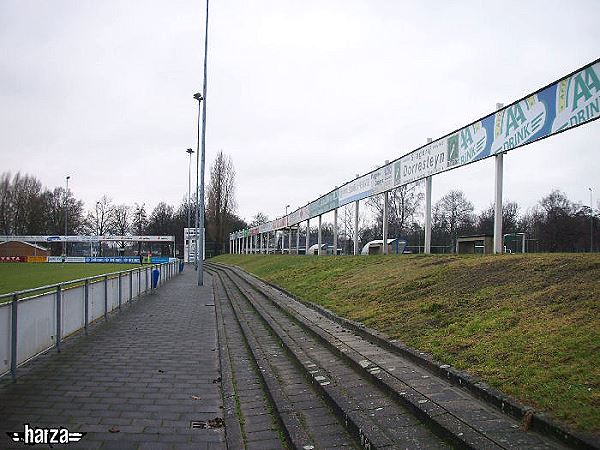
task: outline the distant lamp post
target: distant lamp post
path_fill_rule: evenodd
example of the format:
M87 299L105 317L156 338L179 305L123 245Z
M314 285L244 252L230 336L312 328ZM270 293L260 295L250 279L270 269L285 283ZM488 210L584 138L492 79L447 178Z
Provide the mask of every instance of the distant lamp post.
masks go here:
M187 255L187 261L189 264L190 256L190 245L191 241L190 237L191 217L191 157L195 150L189 148L185 151L188 153L189 157L188 180L188 196L187 219L187 226L188 230L187 241L187 246L188 250Z
M593 208L593 197L592 195L593 191L592 187L589 187L590 195L590 252L593 252L593 229L594 215Z
M66 258L68 251L68 249L66 237L68 233L68 200L69 182L70 176L66 176L66 184L65 197L64 206L65 212L64 210L65 215L64 236L65 236L64 247L63 252Z
M287 217L288 212L288 208L291 206L289 204L285 206L286 210L286 213L285 213Z

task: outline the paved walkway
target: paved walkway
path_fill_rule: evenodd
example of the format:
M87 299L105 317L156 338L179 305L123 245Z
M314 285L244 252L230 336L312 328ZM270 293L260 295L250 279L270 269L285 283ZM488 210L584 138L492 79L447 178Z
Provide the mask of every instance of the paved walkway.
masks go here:
M37 427L66 427L70 431L87 433L78 445L70 444L63 448L106 449L212 449L225 447L224 429L191 429L191 421L204 422L222 416L216 324L211 279L207 275L203 289L196 286L196 272L188 267L183 273L152 294L135 301L121 312L110 317L108 323L101 322L86 336L76 337L66 341L61 354L52 351L20 369L17 384L5 379L0 382L0 448L32 448L12 444L5 432L23 431L25 422Z

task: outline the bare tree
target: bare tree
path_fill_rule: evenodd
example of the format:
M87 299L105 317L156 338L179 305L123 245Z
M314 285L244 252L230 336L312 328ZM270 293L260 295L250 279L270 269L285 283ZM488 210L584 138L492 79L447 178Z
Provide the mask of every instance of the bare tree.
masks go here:
M356 230L355 229L355 205L353 201L352 203L343 206L338 209L338 236L339 246L341 246L345 254L353 254L353 242ZM359 209L358 233L359 241L359 245L364 244L363 241L368 228L366 222L364 211Z
M91 234L101 236L107 233L110 222L111 224L111 219L110 215L112 210L111 201L105 194L96 203L93 209L88 212L85 222L85 230Z
M250 227L254 227L268 222L269 220L268 216L262 212L258 212L255 216L253 216L252 220L249 225Z
M207 207L206 211L207 233L215 240L215 253L218 254L225 252L225 237L228 226L227 219L236 208L235 195L235 170L231 158L220 151L210 169L210 181L207 192Z
M518 213L519 207L516 202L507 201L502 204L502 227L503 233L513 233L518 231ZM493 202L488 208L482 211L477 217L477 232L483 234L493 234L494 227L495 206Z
M123 236L129 233L131 228L131 208L126 205L123 204L119 205L114 205L110 207L108 229L114 234ZM125 241L119 241L119 248L123 253L125 250Z
M415 184L402 186L389 191L388 198L388 224L389 236L397 236L405 234L412 225L416 218L420 215L421 205L425 194L420 190L421 184L416 182ZM371 196L366 202L375 214L380 237L383 231L383 222L384 194Z
M473 213L474 207L472 203L467 199L462 191L456 190L452 190L440 199L435 205L433 209L433 227L432 234L446 245L450 245L452 251L454 251L457 237L459 233L466 233L473 232L475 218Z

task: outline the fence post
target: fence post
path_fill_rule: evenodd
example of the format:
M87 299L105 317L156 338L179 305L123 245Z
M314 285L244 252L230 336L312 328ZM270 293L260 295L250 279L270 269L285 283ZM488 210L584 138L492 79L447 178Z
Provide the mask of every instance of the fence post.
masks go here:
M119 311L121 310L122 294L122 285L121 274L119 271L118 276L118 307Z
M108 277L106 274L104 277L104 316L105 320L107 320L108 310Z
M141 269L138 268L138 289L137 296L139 299L141 292Z
M132 286L133 280L133 273L131 270L129 273L129 301L131 302L133 298L133 290Z
M56 347L58 352L62 351L61 350L60 346L61 338L61 319L62 311L61 313L62 301L62 289L60 283L57 287L57 293L56 291L57 296L56 301Z
M85 279L84 292L84 330L86 336L88 333L88 327L89 305L89 279Z
M16 381L17 365L17 315L18 295L14 293L13 298L11 305L11 374L13 381Z
M145 291L143 292L147 293L148 291L148 269L146 266L145 271Z

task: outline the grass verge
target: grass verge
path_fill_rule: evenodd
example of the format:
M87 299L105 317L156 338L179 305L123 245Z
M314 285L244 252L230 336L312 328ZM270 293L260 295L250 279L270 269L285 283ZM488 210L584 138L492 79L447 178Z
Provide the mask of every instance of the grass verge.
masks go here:
M306 257L270 255L234 255L220 256L212 261L236 265L305 299L321 305L344 317L361 322L449 364L477 376L497 388L581 431L600 435L600 255L580 254L532 254L483 256L435 255L338 257Z
M3 263L0 266L0 294L3 294L47 285L62 282L134 268L141 266L134 264L76 263ZM4 301L0 298L0 302Z

